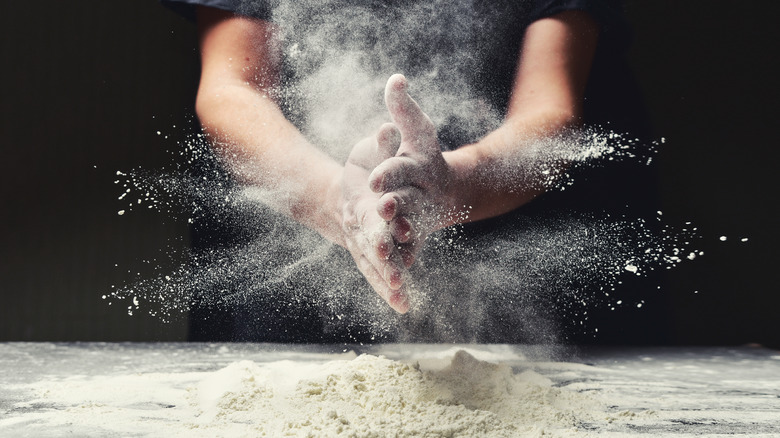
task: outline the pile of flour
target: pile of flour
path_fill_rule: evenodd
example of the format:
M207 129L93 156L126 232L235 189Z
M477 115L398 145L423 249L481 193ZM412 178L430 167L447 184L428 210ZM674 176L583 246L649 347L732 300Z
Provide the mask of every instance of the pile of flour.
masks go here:
M322 364L306 364L284 361L261 365L248 361L236 362L210 375L189 390L190 402L199 415L189 426L201 432L211 431L222 435L281 436L418 437L488 437L569 436L577 433L578 426L604 414L603 405L591 395L557 387L547 378L531 370L515 373L510 366L481 361L462 349L450 360L420 364L390 360L382 356L362 355L350 360L333 361Z

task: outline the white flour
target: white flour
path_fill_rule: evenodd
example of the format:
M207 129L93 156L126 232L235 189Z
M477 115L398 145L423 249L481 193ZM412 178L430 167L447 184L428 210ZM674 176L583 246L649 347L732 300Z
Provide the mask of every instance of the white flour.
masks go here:
M26 386L32 396L14 406L17 415L0 420L0 436L60 436L65 432L80 436L253 437L485 437L589 436L590 432L577 427L606 421L611 417L589 390L554 386L551 380L529 369L517 372L507 365L483 361L464 350L450 350L437 355L429 355L414 362L392 361L382 356L346 354L329 361L280 360L264 364L242 359L214 372L125 373L102 376L74 375L64 378L48 378ZM479 357L492 359L481 352L469 350ZM528 368L535 364L523 361Z
M214 437L601 437L610 438L661 436L688 437L713 436L780 437L777 415L780 410L780 357L763 349L651 349L618 351L594 358L595 364L529 361L520 349L504 346L387 345L371 350L400 360L392 360L379 356L311 352L307 349L277 349L251 345L150 346L138 345L26 345L0 344L0 364L19 364L0 376L0 436L5 437Z
M493 437L566 436L576 432L579 422L591 420L597 412L604 416L601 403L589 395L555 387L549 379L529 369L516 375L509 366L480 361L465 351L459 351L449 363L442 367L429 360L427 367L390 360L380 356L362 355L350 361L334 361L319 365L302 365L291 362L279 362L263 367L249 361L234 363L210 376L191 391L191 401L201 413L194 427L219 433L229 430L231 434L261 436L435 437Z

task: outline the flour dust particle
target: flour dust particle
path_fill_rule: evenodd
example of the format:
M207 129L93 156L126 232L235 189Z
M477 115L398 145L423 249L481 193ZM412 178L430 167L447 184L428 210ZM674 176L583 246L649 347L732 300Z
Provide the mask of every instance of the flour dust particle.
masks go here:
M627 276L645 276L657 269L674 267L694 251L695 239L687 231L633 217L576 215L538 220L522 218L515 231L468 239L460 226L433 234L408 277L413 308L407 316L396 315L370 288L347 253L277 212L285 203L285 186L269 190L243 186L224 170L237 167L232 156L215 156L203 135L195 134L178 146L174 162L156 170L117 171L119 213L124 219L142 210L159 212L187 223L210 244L180 253L167 249L143 262L156 267L155 275L112 289L106 301L127 301L131 314L146 310L167 321L185 314L195 307L235 312L254 307L267 309L267 319L304 306L318 314L327 332L357 326L381 339L444 341L473 341L503 331L487 323L498 318L516 330L519 341L548 343L560 341L553 314L561 310L566 318L585 321L588 306L612 306L612 293ZM341 163L353 145L389 119L382 98L385 81L402 66L416 65L406 73L412 94L437 126L457 126L458 138L476 140L501 124L501 113L479 98L472 73L481 60L473 51L471 31L487 36L491 20L474 23L471 3L438 1L417 3L403 10L392 8L379 14L359 2L355 8L330 7L339 2L283 1L272 11L274 19L285 30L280 47L296 77L269 92L308 138ZM650 164L658 142L644 143L629 135L592 127L533 142L513 159L516 171L503 175L507 180L554 192L577 185L577 170L611 166L619 162ZM415 57L411 50L396 50L421 41L449 41L436 56ZM250 12L257 3L246 1L243 12Z
M379 339L443 342L488 338L500 329L489 324L496 308L505 309L499 317L517 329L517 342L552 343L560 341L551 307L576 320L585 320L584 309L594 305L608 306L610 300L605 294L615 289L626 275L644 276L660 268L670 268L698 253L694 246L699 238L694 231L637 218L587 215L574 215L552 218L518 217L516 227L476 238L467 236L462 227L453 227L431 235L424 250L409 275L413 308L408 316L395 315L369 287L346 252L265 205L273 194L242 186L231 179L202 136L194 135L178 149L181 156L170 168L152 172L141 169L119 173L117 182L126 203L125 217L140 207L183 220L209 235L229 234L233 240L217 240L214 246L181 254L162 247L160 255L146 263L156 267L157 274L114 289L107 301L129 301L130 311L146 310L167 321L187 312L195 305L231 311L245 307L266 307L271 315L300 305L315 306L327 331L353 326L372 333ZM566 143L551 150L580 157L580 166L597 166L618 160L634 159L622 136L590 134L579 138L582 143ZM551 183L551 190L577 183L560 177ZM174 260L184 260L177 268Z

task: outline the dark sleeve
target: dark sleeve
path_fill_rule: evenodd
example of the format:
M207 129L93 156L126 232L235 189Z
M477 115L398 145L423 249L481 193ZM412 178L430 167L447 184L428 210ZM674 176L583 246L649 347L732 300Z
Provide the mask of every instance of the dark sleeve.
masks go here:
M159 0L162 4L186 18L193 21L195 20L195 11L197 6L206 6L257 18L270 19L271 11L271 7L270 2L259 0Z
M589 13L600 26L602 35L606 34L612 37L622 39L630 34L629 29L623 14L622 3L620 0L538 0L533 2L532 8L529 14L529 23L544 18L569 10L580 10Z

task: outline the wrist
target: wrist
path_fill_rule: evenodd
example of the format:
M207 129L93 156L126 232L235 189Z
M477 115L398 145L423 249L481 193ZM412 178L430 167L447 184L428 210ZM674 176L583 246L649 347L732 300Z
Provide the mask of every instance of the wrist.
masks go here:
M314 228L324 237L332 242L341 246L346 246L342 224L343 220L343 212L344 202L342 180L343 169L340 168L338 172L334 174L326 184L323 190L323 195L318 197L319 203L316 208Z
M478 182L476 176L477 164L480 160L480 151L473 145L467 145L455 150L443 152L443 157L446 163L449 174L442 198L444 202L442 208L445 213L438 229L457 224L469 222L475 220L472 215L477 200L474 196Z
M451 181L447 188L449 201L453 212L449 225L477 221L497 216L512 210L526 203L538 194L538 190L528 185L524 169L527 164L518 156L527 140L526 133L512 124L506 123L476 143L471 144L443 154L452 175Z
M285 208L279 209L296 221L317 232L329 241L344 246L343 234L341 230L341 220L342 216L341 209L341 180L342 168L334 163L331 165L327 164L316 171L309 172L310 179L288 190L282 197L286 199Z

